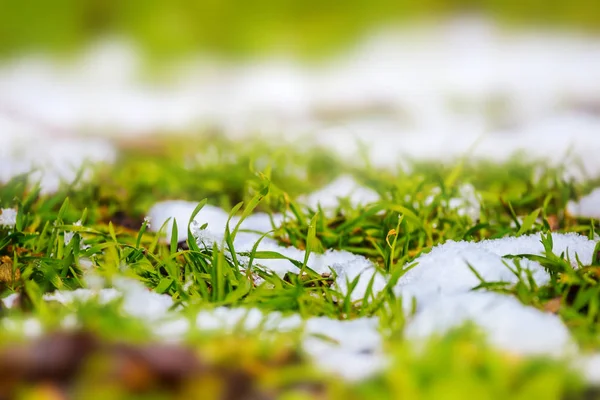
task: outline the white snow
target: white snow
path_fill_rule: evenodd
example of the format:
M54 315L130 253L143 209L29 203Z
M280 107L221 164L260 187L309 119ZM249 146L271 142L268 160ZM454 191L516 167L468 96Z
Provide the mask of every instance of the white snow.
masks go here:
M304 341L304 350L312 357L316 364L325 370L336 373L348 380L359 380L370 376L382 370L387 364L387 358L383 352L382 337L378 330L379 321L374 318L362 318L345 321L341 321L320 317L307 320L305 334L309 335ZM317 335L325 335L328 339L323 339ZM329 339L333 339L333 344Z
M359 300L363 298L370 281L375 274L373 289L376 294L387 284L385 278L376 269L372 262L362 256L353 254L345 251L329 250L323 254L311 253L308 260L308 267L319 273L330 273L332 268L337 274L336 284L342 293L346 294L348 289L347 281L351 281L360 276L359 281L351 295L352 300ZM197 215L194 221L190 226L192 232L198 243L210 247L214 243L222 245L224 238L225 230L228 214L223 210L217 207L206 205ZM179 240L184 240L188 235L180 232L187 232L187 224L197 203L181 201L160 202L153 206L148 215L154 223L152 229L158 230L169 218L176 220L178 225ZM271 229L271 223L267 214L257 213L242 222L240 229L259 232L239 232L233 242L236 253L250 253L262 234ZM256 251L272 251L277 252L284 256L300 262L304 261L305 251L292 247L285 247L280 245L273 239L266 237L259 244ZM286 259L256 259L253 265L260 265L281 276L289 272L298 273L299 269ZM231 231L240 218L236 216L229 222ZM250 258L246 256L237 257L242 264L247 264ZM280 222L283 217L279 215L273 215L275 221ZM168 239L169 234L171 226L166 229ZM209 225L204 229L199 229L205 224Z
M366 155L373 166L388 167L406 164L406 157L446 162L464 156L502 161L523 149L529 158L545 158L557 165L564 165L569 176L584 178L574 160L581 159L585 173L600 175L600 163L595 155L600 145L598 134L600 127L600 43L596 38L563 31L521 30L505 31L486 20L460 19L434 25L411 26L373 34L343 56L309 65L282 56L236 64L204 58L176 68L160 80L143 80L143 63L137 51L127 44L106 43L94 47L73 62L59 62L43 57L32 56L0 65L0 177L1 181L38 165L49 170L45 187L53 190L60 178L73 179L72 166L78 167L83 159L106 162L115 159L111 147L99 139L82 138L82 133L118 137L166 131L195 131L199 127L214 126L235 139L259 133L273 140L324 145L350 160L361 160L357 142L367 145ZM13 156L26 143L24 156Z
M213 310L200 311L197 318L197 325L200 330L226 332L232 332L236 329L247 331L258 329L262 331L274 331L283 332L302 329L304 337L303 342L303 349L313 360L317 365L325 370L339 375L349 380L357 380L371 375L385 366L386 359L382 351L382 338L378 331L379 321L374 318L361 318L353 320L341 321L323 317L310 318L303 322L299 315L283 316L279 312L264 313L257 309L231 308L220 307Z
M79 170L86 162L93 163L113 162L116 157L116 151L113 145L106 139L98 137L85 137L78 134L66 134L51 127L37 125L33 122L16 120L2 112L0 100L0 182L4 182L20 174L35 172L30 176L33 183L40 181L42 192L46 193L55 192L63 181L69 183L75 179ZM46 96L41 96L46 104L52 104Z
M578 217L600 219L600 188L596 188L592 192L576 201L570 201L567 205L567 212L573 216Z
M376 202L380 200L380 196L374 191L359 184L349 175L343 175L321 189L306 196L300 197L299 201L305 204L313 210L317 210L319 206L326 210L335 211L336 207L340 206L340 200L346 199L350 206L354 208Z
M486 333L486 338L491 345L499 349L521 355L548 355L563 356L576 349L569 332L558 316L525 306L514 297L496 293L474 292L468 292L450 296L439 296L433 300L428 302L425 308L417 314L408 324L405 331L406 337L410 340L422 340L427 339L434 335L442 335L451 329L460 327L469 321L475 324Z
M414 317L410 318L406 328L406 336L412 339L423 339L435 334L442 334L469 321L473 322L486 333L489 341L498 348L520 354L566 355L576 348L566 327L557 316L524 305L511 296L482 291L476 292L470 291L480 283L474 274L468 267L468 263L487 281L502 281L515 283L518 277L507 267L516 265L501 257L508 255L531 254L539 255L544 252L539 235L513 237L477 242L457 242L451 241L433 248L430 253L420 256L414 261L419 263L400 278L396 290L403 298L407 312L413 298L417 300L417 311ZM577 256L584 265L591 262L595 242L579 234L552 234L554 254L565 253L574 263ZM539 263L523 259L520 266L530 270L537 284L542 285L549 280L548 274Z
M588 383L597 387L600 386L600 353L591 354L583 355L577 359L574 364L574 367L581 372L584 378Z
M511 270L516 268L513 260L502 258L507 255L531 254L540 255L544 250L539 233L526 236L513 237L475 242L460 242L450 241L434 247L430 252L419 257L414 261L418 265L407 271L398 281L397 292L403 295L406 300L415 297L419 309L426 307L429 302L468 292L480 283L468 266L469 264L487 281L501 281L516 283L518 278ZM576 254L582 263L591 263L595 242L577 234L557 234L552 234L554 253L560 255L563 251L575 264ZM549 280L549 276L539 263L522 258L519 263L523 269L529 269L538 285L542 285Z
M480 216L481 206L480 204L481 200L480 196L472 184L463 184L457 188L457 196L449 199L442 199L440 202L442 206L446 207L450 210L455 210L459 216L467 216L473 221L478 221ZM433 203L436 196L441 195L441 189L437 186L432 189L432 194L425 199L424 204L429 205Z
M12 293L2 299L2 303L5 307L9 309L14 307L18 302L20 298L20 294L18 293Z
M17 211L16 209L8 208L1 208L0 211L0 227L7 227L11 228L15 226L17 221Z

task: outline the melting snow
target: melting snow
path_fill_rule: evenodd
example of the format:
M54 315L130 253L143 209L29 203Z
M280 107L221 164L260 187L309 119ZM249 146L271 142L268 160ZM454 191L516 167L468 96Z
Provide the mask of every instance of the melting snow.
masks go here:
M218 307L220 308L199 312L197 319L197 324L200 330L232 331L236 328L248 331L256 329L263 331L291 331L303 327L304 336L303 347L316 364L322 368L350 380L360 379L371 375L385 366L386 359L382 351L382 338L378 331L379 321L374 318L362 318L346 321L341 321L323 317L308 318L305 322L297 315L283 317L279 312L264 313L257 309L232 308Z
M412 340L429 338L433 334L441 335L453 328L461 327L467 321L474 323L486 333L486 337L490 344L500 349L522 355L565 355L570 350L576 349L569 332L558 316L525 306L516 298L502 294L479 292L468 292L450 296L439 296L428 302L426 306L408 323L405 332L407 338Z
M4 208L0 209L0 226L4 227L8 227L11 228L15 226L17 221L17 210L10 208Z
M468 266L469 264L487 281L502 281L516 283L518 278L509 267L515 269L514 263L502 256L525 254L541 254L544 250L539 233L526 236L513 237L475 242L458 242L450 241L435 247L429 252L416 259L417 266L409 270L398 281L397 292L407 298L415 297L420 308L440 297L444 297L467 292L479 284L478 279ZM557 254L564 252L574 261L576 254L584 265L591 262L595 242L575 233L553 235L553 251ZM522 258L519 263L523 269L529 269L537 283L541 285L549 281L549 276L539 263Z
M533 254L542 254L544 250L539 234L482 241L477 243L451 241L433 248L430 253L420 256L415 260L418 264L403 275L398 282L397 292L404 297L407 311L411 302L407 300L414 297L417 301L417 314L409 320L406 330L407 337L423 339L434 334L441 334L468 321L473 322L486 332L491 343L499 348L521 354L535 354L564 355L575 348L567 329L558 317L524 305L511 296L488 292L473 292L470 290L480 283L469 267L469 263L487 281L517 282L517 275L507 267L515 265L502 257L506 255ZM577 234L553 234L553 250L557 255L563 252L575 262L576 255L584 265L591 262L595 242ZM523 259L520 264L522 268L530 270L538 285L542 285L550 279L539 263Z
M37 56L19 60L0 66L0 129L0 180L5 180L36 165L49 170L45 185L50 191L62 179L73 179L72 167L81 166L82 159L113 160L113 150L103 141L75 137L81 133L137 135L163 131L192 131L198 126L215 126L234 138L259 132L276 135L277 140L305 141L308 132L311 140L355 161L359 155L359 142L368 145L367 155L373 166L394 167L406 158L448 161L463 156L505 161L519 150L525 150L528 157L549 159L556 164L565 165L570 176L585 177L573 160L581 159L585 172L594 175L600 174L600 164L595 156L599 143L600 46L597 37L547 31L505 31L484 20L460 20L428 26L406 28L373 35L343 57L309 66L285 59L271 59L240 65L230 65L208 59L174 71L174 78L152 83L140 80L142 61L134 49L114 43L96 47L72 63L58 63ZM23 156L12 155L28 143ZM56 132L66 132L65 140L57 139ZM564 159L568 149L572 157Z
M360 185L350 176L345 175L338 178L328 185L321 189L307 196L299 198L299 201L305 204L315 211L320 206L321 208L335 211L340 204L340 199L346 199L351 207L355 208L379 201L380 197L375 191Z
M567 212L572 215L576 217L592 218L596 219L600 219L600 188L597 188L587 195L583 197L577 201L570 201L567 205Z
M342 293L346 294L348 289L347 281L351 281L360 276L358 284L350 295L353 300L363 299L370 280L374 279L373 289L376 293L385 287L386 280L376 269L372 262L362 256L353 254L345 251L329 250L322 254L310 253L307 266L319 273L330 273L332 268L337 274L336 284ZM210 246L214 243L222 244L228 215L225 211L217 207L206 205L197 215L191 227L192 233L200 244ZM178 225L179 239L183 240L188 236L180 232L187 232L187 223L197 203L181 201L169 201L157 203L148 214L154 223L153 228L158 230L168 218L176 219ZM239 232L233 242L236 253L246 253L251 252L256 242L265 231L270 228L271 223L268 215L258 213L243 221L240 228L260 233ZM259 244L257 251L274 251L294 260L302 262L305 256L305 251L292 247L282 247L273 239L266 237ZM299 269L286 259L256 259L254 265L258 264L282 276L289 272L299 273ZM230 230L239 221L239 217L234 217L230 223ZM243 264L249 262L249 257L245 256L237 257ZM280 221L282 217L276 214L275 220ZM200 229L204 224L209 224L205 229ZM168 226L167 235L170 231Z
M95 137L82 137L55 132L52 128L37 126L30 122L15 121L3 113L0 106L0 172L0 182L4 182L20 174L34 172L31 177L33 182L40 181L42 192L55 192L63 181L70 183L76 178L79 170L87 163L113 162L116 158L116 151L111 143L106 139ZM45 96L41 96L46 104L53 103Z

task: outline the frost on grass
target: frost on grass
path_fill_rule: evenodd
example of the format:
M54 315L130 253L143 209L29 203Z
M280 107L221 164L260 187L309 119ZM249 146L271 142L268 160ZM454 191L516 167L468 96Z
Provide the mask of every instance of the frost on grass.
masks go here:
M17 210L10 208L4 208L0 209L0 227L12 228L16 225L17 219Z
M577 217L588 218L600 219L600 188L597 188L590 193L577 201L570 201L567 205L567 212L573 216Z
M480 281L469 266L473 267L485 281L500 281L516 283L527 269L539 286L549 281L549 275L538 262L520 259L520 270L509 260L502 258L507 255L533 254L542 255L544 250L539 234L482 241L477 243L451 241L433 248L430 253L421 256L414 261L418 264L399 278L396 290L404 299L407 311L413 298L417 303L417 313L408 323L405 333L412 338L426 338L433 334L442 334L448 330L470 321L482 328L493 344L503 349L523 354L561 354L569 348L571 341L568 331L558 317L521 304L518 300L507 295L484 292L471 292L473 288L479 285ZM577 257L584 265L591 263L595 242L577 234L553 234L553 252L559 254L563 252L575 263Z

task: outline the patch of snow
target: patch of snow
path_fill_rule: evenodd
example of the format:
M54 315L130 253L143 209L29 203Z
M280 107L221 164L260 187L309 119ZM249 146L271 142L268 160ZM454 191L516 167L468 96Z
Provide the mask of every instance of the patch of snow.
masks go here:
M373 290L376 295L386 285L386 280L369 259L344 251L330 250L322 254L311 253L308 262L308 267L319 273L330 273L332 268L337 274L336 285L343 294L347 293L348 286L347 282L359 277L359 281L351 296L351 300L359 300L363 298L370 280L374 279ZM222 244L228 215L225 211L217 207L206 205L198 214L190 226L192 233L200 245L211 247L213 243ZM187 236L187 224L197 203L184 201L168 201L158 203L152 207L148 214L155 224L152 229L156 231L170 218L166 231L168 239L171 231L173 218L177 221L179 240L185 240ZM239 231L233 243L237 253L250 253L263 232L271 230L271 223L267 214L257 213L244 220L239 228L259 233ZM300 262L304 261L305 251L296 248L280 246L275 240L267 237L262 240L257 248L258 251L272 251L277 252L286 257ZM256 259L253 265L260 265L281 276L289 272L298 273L299 269L287 259ZM250 261L248 256L237 256L241 263L246 264ZM237 216L230 221L231 231L239 220ZM273 215L275 223L280 223L283 217L279 215ZM207 223L206 229L199 228Z
M3 302L4 307L10 309L14 307L18 304L20 298L20 294L18 293L12 293L2 299L2 304Z
M378 330L379 321L374 318L363 318L345 321L340 321L322 317L308 319L306 324L304 344L304 349L313 359L316 364L327 371L335 373L348 380L358 380L366 378L384 369L387 364L387 358L383 352L381 335ZM323 335L329 339L324 339L316 335Z
M435 300L428 302L426 307L410 320L405 329L406 337L410 340L424 340L433 335L443 335L451 329L460 327L467 322L472 322L484 331L489 343L499 349L521 355L547 355L562 356L577 349L568 330L558 316L525 306L512 296L489 292L469 292L450 296L439 296Z
M68 246L72 240L76 233L75 231L65 231L64 234L64 242L65 246ZM82 225L82 223L80 219L73 224L73 226L81 227ZM79 244L82 246L83 246L83 244Z
M195 127L216 126L235 139L258 132L305 144L305 132L312 143L324 145L341 155L356 161L360 143L367 144L369 161L375 166L393 167L406 162L402 156L445 162L463 156L504 161L520 150L526 150L528 157L540 157L565 166L570 176L583 177L573 159L580 158L588 174L599 175L600 167L594 152L598 145L600 74L600 45L596 36L584 36L569 32L504 30L487 20L459 19L433 25L411 26L372 35L342 57L307 66L290 59L272 58L239 65L204 58L173 70L171 79L152 82L142 80L142 63L138 52L127 44L109 43L94 47L71 63L59 63L43 57L32 56L0 65L0 124L3 134L18 138L24 125L27 132L25 157L5 157L4 149L15 149L13 138L8 146L0 145L0 179L5 180L36 165L49 170L48 163L59 170L46 176L44 187L55 188L60 178L72 179L70 164L81 166L81 158L105 160L113 152L99 145L73 146L52 137L57 130L69 132L68 143L75 143L80 133L139 135L161 131L193 131ZM569 147L573 157L563 160Z
M458 188L456 197L453 197L448 200L444 199L441 202L442 206L446 207L451 210L455 210L459 216L467 216L473 221L478 221L480 216L481 206L481 199L475 188L470 184L463 184ZM427 197L424 202L425 205L431 205L436 197L441 194L441 189L438 187L434 187L431 192L433 193Z
M470 291L480 283L469 264L487 281L500 281L516 283L518 278L507 266L516 267L502 256L508 255L531 254L543 254L544 250L539 235L534 235L513 237L475 242L457 242L451 241L433 248L430 253L422 255L415 260L417 264L399 279L396 290L404 299L405 311L409 311L412 297L417 300L417 312L408 322L405 332L408 338L421 340L435 334L442 334L469 321L483 329L491 343L499 348L521 354L533 354L564 355L576 348L566 327L557 316L521 304L516 298L506 295L483 291L476 292ZM591 263L595 242L575 233L563 234L553 234L553 251L558 254L565 253L576 266L576 256L584 265ZM530 271L537 284L542 285L549 280L548 274L539 263L522 258L521 267Z
M481 207L480 203L481 199L476 190L471 184L465 184L459 187L459 197L451 198L448 202L448 206L450 209L457 210L458 215L468 217L473 221L478 221L480 216Z
M172 318L166 317L162 319L158 319L155 323L151 325L152 331L155 335L163 340L171 342L178 342L190 331L191 325L190 321L186 318L182 317L176 317Z
M331 211L340 206L340 199L347 199L351 207L357 207L367 205L376 202L380 200L380 196L373 190L360 185L350 175L345 175L338 178L323 188L307 196L300 197L299 201L305 204L312 209L316 210L319 206L324 209Z
M337 374L349 380L358 380L369 376L381 370L386 364L386 359L382 351L382 338L378 331L379 321L374 318L363 318L346 321L341 321L323 317L311 318L303 322L297 314L284 317L280 312L264 313L258 309L230 308L220 307L213 310L201 311L197 317L197 325L200 330L233 332L235 328L247 331L255 330L284 332L303 328L303 349L313 360L320 367L327 371Z
M509 237L478 242L450 241L434 247L430 252L419 257L414 262L418 264L408 271L399 279L396 290L407 299L412 297L416 298L419 310L440 297L446 298L450 296L467 292L480 283L469 267L469 263L486 281L501 281L516 283L518 278L509 267L516 269L512 260L502 258L507 255L532 254L541 255L544 251L539 235L533 234L527 236ZM595 242L575 233L561 234L553 233L553 251L558 254L565 252L574 263L577 255L583 264L591 262ZM520 259L521 268L530 270L538 285L544 285L549 279L549 275L539 263L525 259Z
M3 208L1 209L0 210L0 226L5 227L11 228L15 227L17 220L17 213L18 213L16 209L8 208Z
M255 330L260 328L264 331L290 331L301 327L302 321L299 315L285 316L278 312L274 312L266 314L255 308L248 309L242 308L235 308L219 307L212 310L205 310L198 313L196 321L197 327L201 330L210 331L214 330L232 332L236 329L241 329L247 331Z
M579 357L575 360L574 366L584 377L587 383L599 387L600 385L600 353L593 353L595 354L583 355Z
M112 163L116 158L116 151L114 147L106 138L69 136L54 132L51 128L39 127L27 122L17 122L2 113L0 104L0 167L0 182L5 182L20 174L31 173L31 180L35 182L39 181L43 193L55 192L63 181L70 183L77 177L79 169L87 163ZM46 98L45 103L50 103Z
M9 332L17 333L23 337L31 339L38 338L44 333L44 329L41 322L37 319L32 317L25 318L3 318L0 324L2 328Z
M113 288L109 288L97 290L80 288L71 291L67 290L59 290L49 293L44 294L43 299L45 301L54 301L64 305L71 304L75 302L88 302L96 298L99 304L105 304L121 297L122 294L117 290Z
M578 217L600 219L600 188L597 188L590 193L577 201L570 201L567 205L567 212L573 216Z

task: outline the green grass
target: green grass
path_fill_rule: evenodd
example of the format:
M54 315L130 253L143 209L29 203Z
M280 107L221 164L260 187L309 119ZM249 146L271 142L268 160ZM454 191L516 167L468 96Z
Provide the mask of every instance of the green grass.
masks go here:
M503 165L464 160L454 166L414 163L412 171L383 171L355 163L349 164L322 149L276 146L261 142L233 143L221 138L203 137L196 139L173 138L156 146L123 148L115 165L87 165L90 180L65 183L57 193L43 196L26 174L0 185L0 206L18 208L18 220L15 229L0 228L1 297L16 292L22 296L17 308L2 311L2 322L35 316L48 331L59 329L67 316L75 314L82 329L93 333L106 343L123 342L139 345L156 342L147 324L119 313L119 301L100 306L94 302L63 306L41 299L47 292L85 287L83 258L91 261L93 271L109 281L124 275L137 280L151 290L171 296L185 318L193 318L198 311L224 305L300 314L304 318L323 315L338 320L377 315L381 322L386 352L392 356L387 370L366 381L351 384L317 371L300 350L297 333L260 335L256 332L206 333L191 331L184 342L218 372L200 374L215 385L180 387L178 392L215 397L235 364L264 396L287 398L415 398L456 399L475 394L478 398L581 398L589 394L581 378L563 362L544 358L524 359L492 349L475 327L465 326L444 337L434 339L423 349L414 348L401 337L404 323L401 301L390 288L404 271L403 267L433 246L451 240L481 240L546 231L545 244L551 243L551 232L576 232L593 237L598 222L574 218L565 213L566 202L588 192L595 182L564 181L561 168L552 168L539 161L518 157ZM156 201L175 198L219 206L243 217L255 211L287 212L292 216L270 234L283 245L291 245L314 253L338 248L366 256L393 279L389 289L355 302L331 288L327 279L298 262L298 272L284 279L260 268L260 258L284 257L276 253L250 252L254 269L242 267L232 243L239 229L232 225L225 234L225 247L199 247L189 232L188 249L182 249L175 240L169 243L147 230L143 216ZM543 309L550 301L561 302L558 312L581 345L590 350L598 350L599 277L597 254L592 265L573 270L562 254L553 254L549 245L546 255L536 257L551 273L552 281L542 288L523 280L511 286L482 281L481 286L517 296L522 302ZM382 201L359 208L343 203L333 215L304 207L294 199L318 188L345 172L380 194ZM474 222L446 205L463 183L473 184L482 197L481 218ZM103 389L97 384L103 375L88 364L76 387L85 393ZM0 343L27 342L22 330L1 325ZM125 384L109 386L117 398L136 398ZM153 389L142 398L170 398L175 389ZM32 389L20 398L46 398ZM75 231L71 241L65 245L64 235ZM253 274L264 278L264 283L254 284ZM541 177L534 179L540 167L544 167Z
M250 2L238 0L201 1L187 0L164 1L158 0L147 1L133 0L128 1L64 0L49 2L42 0L31 0L26 3L2 0L0 4L0 54L11 55L30 50L53 51L65 51L78 49L105 35L120 36L132 40L158 59L163 61L174 56L201 51L231 56L245 56L268 52L286 51L313 56L335 51L378 26L422 18L434 18L467 12L481 12L503 22L514 24L564 26L595 31L600 27L600 7L597 2L588 0L554 1L531 0L526 2L514 0L455 0L449 1L429 0L417 2L406 0L348 0L343 2L307 0L265 0Z

